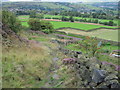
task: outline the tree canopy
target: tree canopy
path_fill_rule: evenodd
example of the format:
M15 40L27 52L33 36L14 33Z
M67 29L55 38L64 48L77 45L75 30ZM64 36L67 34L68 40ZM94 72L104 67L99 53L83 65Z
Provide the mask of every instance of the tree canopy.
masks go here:
M16 17L16 15L11 12L7 11L2 11L2 23L3 25L1 26L5 26L10 29L14 31L14 32L18 32L21 28L21 24Z
M48 34L48 33L52 33L53 31L53 27L51 23L47 21L43 21L36 18L33 18L29 20L28 23L29 25L31 30L38 31L42 31Z

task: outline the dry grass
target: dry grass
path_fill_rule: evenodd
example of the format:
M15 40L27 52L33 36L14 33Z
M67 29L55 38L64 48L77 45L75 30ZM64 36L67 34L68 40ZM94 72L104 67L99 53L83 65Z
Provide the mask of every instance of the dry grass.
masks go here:
M39 85L40 81L45 79L45 78L48 73L49 69L51 65L51 62L52 56L50 56L50 49L47 47L41 44L37 43L31 43L28 48L24 46L20 48L17 47L7 48L3 46L3 52L2 50L3 56L2 55L3 69L3 87L6 88L16 88L35 87L39 87Z

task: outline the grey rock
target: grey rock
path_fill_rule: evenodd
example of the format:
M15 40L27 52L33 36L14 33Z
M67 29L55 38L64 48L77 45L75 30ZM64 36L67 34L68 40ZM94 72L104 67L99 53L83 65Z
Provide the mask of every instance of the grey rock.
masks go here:
M52 61L56 61L60 59L56 57L52 59L54 60Z
M95 87L97 86L97 83L92 82L88 84L90 85L88 86Z
M118 79L118 77L116 76L117 75L112 74L108 75L105 79L105 81L116 79Z
M74 66L76 70L79 70L80 66L79 64L75 64L75 66Z
M92 64L91 62L91 66L90 64L89 68L91 71L95 68L98 69L100 69L100 65L93 62Z
M78 51L76 51L76 54L82 54L82 52Z
M88 83L86 79L84 82L84 86L88 86Z
M120 88L120 84L116 83L115 83L111 85L111 88Z
M114 66L113 66L106 64L108 65L101 65L101 69L105 70L109 73L113 73L111 72L115 71L114 68Z
M90 58L92 59L87 59L86 64L87 68L88 66L91 71L93 68L100 69L100 64L99 60L96 60L96 58Z
M56 40L51 40L50 42L54 43L58 43L58 41Z
M77 58L81 58L82 57L81 53L80 56L79 54Z
M97 88L108 88L110 87L106 87L108 86L104 83L102 83L98 85Z
M59 75L58 74L54 74L53 77L55 79L59 79Z
M92 78L93 82L98 83L102 82L103 80L104 82L105 75L105 71L103 70L94 69L93 72Z
M118 84L119 86L119 84L118 80L112 80L105 82L107 86L114 84Z

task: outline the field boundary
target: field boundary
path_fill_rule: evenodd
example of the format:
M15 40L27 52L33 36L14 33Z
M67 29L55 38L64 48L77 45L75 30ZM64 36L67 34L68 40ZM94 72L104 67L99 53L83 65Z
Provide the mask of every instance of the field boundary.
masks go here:
M118 46L120 46L120 41L117 42L117 41L108 40L99 38L96 37L96 39L101 41L104 42L109 42L113 45ZM68 33L68 34L72 34L78 36L86 37L86 36L78 34ZM60 32L64 34L66 34L64 31L57 31L55 32Z
M78 30L86 32L97 31L95 30L104 29L112 30L116 30L120 29L120 28L113 28L115 29L103 27L93 29L87 30L78 29L69 27L63 27L61 28L56 29L54 30L58 30L62 29L60 30L65 29L71 29Z
M103 26L107 26L109 25L99 24L101 23L96 23L84 22L75 21L70 23L79 23L84 24L97 25ZM59 19L43 19L41 20L52 21L65 22L70 22L68 21L63 21ZM118 26L114 26L112 27L116 27Z
M65 29L73 29L83 31L87 32L94 31L100 29L105 29L116 30L120 29L119 27L112 28L102 27L91 29L86 30L80 29L69 27L60 27L62 28L58 28L54 30ZM56 20L47 19L43 19L41 20L50 21L54 21ZM64 21L55 21L58 22L66 22ZM26 21L20 21L23 22L28 22ZM93 25L92 23L91 25ZM103 26L102 24L101 26ZM75 22L74 21L74 23L75 23ZM84 24L85 24L85 23L84 22ZM104 26L105 26L105 25L104 24Z

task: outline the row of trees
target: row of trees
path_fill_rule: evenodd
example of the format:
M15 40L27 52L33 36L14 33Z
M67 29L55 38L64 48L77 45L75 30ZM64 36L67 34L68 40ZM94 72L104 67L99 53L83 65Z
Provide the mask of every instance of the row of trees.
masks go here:
M115 19L119 19L119 15L113 15L115 14L113 12L110 13L113 13L113 14L110 14L106 11L98 11L94 12L93 10L93 12L89 12L88 14L88 12L84 12L84 10L82 13L77 11L64 11L66 10L58 11L54 11L54 10L47 12L43 10L41 11L38 12L40 12L42 12L44 14L59 15L66 16L72 16L86 18L91 18L104 19L112 20ZM34 12L34 11L33 9L32 11L19 11L16 12L17 15L29 15L32 13L30 12ZM39 11L35 11L36 13L37 12Z
M99 24L97 23L110 26L116 26L118 25L111 20L107 22L104 22L97 19L74 19L73 16L70 16L69 18L65 16L62 16L62 18L56 17L52 17L52 19L58 19L64 21L66 21L75 22L73 21L84 22L92 23L96 23ZM51 19L51 17L45 17L45 19Z
M92 12L86 13L88 12L84 12L80 13L82 12L72 11L59 11L61 12L53 11L55 12L50 12L51 15L57 15L68 16L72 16L86 18L91 18L104 19L112 20L115 19L119 19L118 15L114 16L110 14L106 13L108 12L102 11Z
M68 18L64 16L62 16L61 20L63 21L67 21L74 22L74 20L73 16L71 16Z
M75 21L84 22L93 23L97 23L110 26L117 26L117 24L112 21L113 20L106 22L100 21L97 19L75 19Z
M36 18L43 19L44 18L44 14L38 13L35 12L37 11L31 11L30 14L30 18Z

